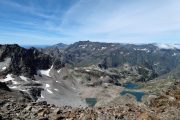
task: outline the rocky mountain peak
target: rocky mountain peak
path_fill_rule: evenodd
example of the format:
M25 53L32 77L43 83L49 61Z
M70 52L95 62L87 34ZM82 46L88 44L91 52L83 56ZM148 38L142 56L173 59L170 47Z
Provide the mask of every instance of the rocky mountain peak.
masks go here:
M4 66L1 67L5 69L2 72L1 70L1 74L5 74L12 73L18 75L23 74L26 76L31 76L35 74L36 74L36 70L41 69L48 69L52 64L52 58L48 55L44 54L40 52L35 48L26 49L21 47L16 44L12 45L1 45L0 48L0 56L1 64L8 63ZM11 61L8 61L9 60Z
M49 49L54 49L52 48L56 49L54 48L63 49L64 49L68 47L68 45L63 43L60 43L47 47Z

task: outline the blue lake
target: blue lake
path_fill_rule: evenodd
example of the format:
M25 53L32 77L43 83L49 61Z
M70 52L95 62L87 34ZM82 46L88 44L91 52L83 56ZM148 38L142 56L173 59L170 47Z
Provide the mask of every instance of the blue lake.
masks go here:
M131 91L127 91L125 90L121 92L120 95L122 96L126 94L130 94L136 97L136 100L139 102L141 102L142 97L147 93L141 92ZM122 86L125 87L127 89L137 89L141 87L137 84L129 82L126 83Z
M136 100L139 102L141 102L142 97L146 94L144 92L140 92L130 91L123 91L119 94L121 95L122 95L122 96L126 94L130 94L136 97Z
M92 107L95 106L96 102L97 104L97 99L95 98L87 98L85 99L87 104Z

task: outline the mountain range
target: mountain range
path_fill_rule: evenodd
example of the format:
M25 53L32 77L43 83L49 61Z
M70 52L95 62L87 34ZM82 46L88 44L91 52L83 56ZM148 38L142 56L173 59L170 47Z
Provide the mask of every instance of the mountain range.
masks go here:
M106 69L107 68L115 68L121 66L126 63L132 66L142 66L152 70L159 75L169 72L180 64L180 45L156 44L144 44L140 45L130 44L102 43L86 41L80 41L69 46L63 50L58 49L54 48L53 50L42 49L44 50L41 51L55 58L60 60L64 63L68 65L80 67L78 66L84 66L97 65L102 68Z
M2 87L2 94L6 94L16 96L16 90L19 96L16 100L21 98L25 98L25 101L32 101L36 102L41 101L46 101L50 104L54 104L58 106L66 106L66 105L74 107L84 106L107 106L110 104L119 104L123 105L131 103L139 105L132 95L120 96L120 93L125 91L132 92L142 92L145 94L142 99L142 103L146 105L152 100L151 96L157 97L164 95L164 91L171 90L172 85L177 86L176 82L180 80L179 72L180 66L180 45L176 44L133 44L111 43L106 43L86 41L80 41L70 45L66 45L61 43L43 48L23 48L16 44L8 45L0 45L0 82L5 82L0 84L1 89ZM124 85L131 83L141 86L140 88L134 89L124 87Z

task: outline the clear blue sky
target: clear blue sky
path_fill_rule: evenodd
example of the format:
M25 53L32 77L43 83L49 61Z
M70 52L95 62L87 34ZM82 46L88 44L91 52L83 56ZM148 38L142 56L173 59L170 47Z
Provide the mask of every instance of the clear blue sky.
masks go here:
M3 44L8 43L29 44L34 45L51 44L55 44L61 42L69 44L81 40L86 40L108 42L133 43L180 43L180 0L0 0L0 43Z

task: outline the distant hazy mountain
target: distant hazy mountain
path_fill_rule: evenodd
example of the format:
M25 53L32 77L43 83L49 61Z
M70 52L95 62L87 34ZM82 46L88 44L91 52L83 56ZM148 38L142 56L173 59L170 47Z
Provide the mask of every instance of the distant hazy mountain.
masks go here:
M68 46L68 45L63 43L59 43L51 46L48 46L48 48L67 48Z
M28 49L32 47L40 49L38 48L46 48L51 46L49 45L20 45L20 46L25 48Z

